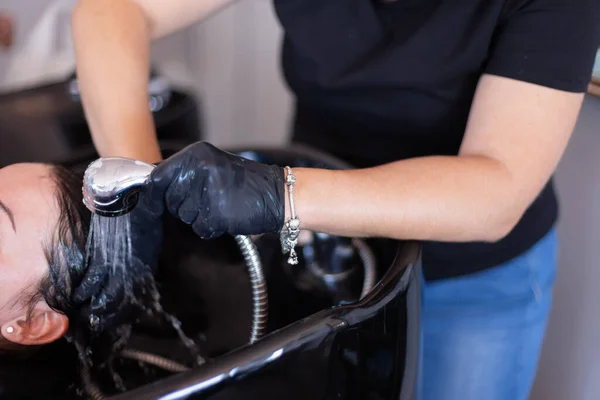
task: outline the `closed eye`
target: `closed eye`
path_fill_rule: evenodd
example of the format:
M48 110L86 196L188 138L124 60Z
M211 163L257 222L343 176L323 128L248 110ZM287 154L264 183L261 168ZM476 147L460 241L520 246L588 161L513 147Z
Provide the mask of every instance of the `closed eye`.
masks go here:
M16 226L13 213L12 212L1 200L0 203L0 210L4 212L8 217L11 223L13 231L16 232Z

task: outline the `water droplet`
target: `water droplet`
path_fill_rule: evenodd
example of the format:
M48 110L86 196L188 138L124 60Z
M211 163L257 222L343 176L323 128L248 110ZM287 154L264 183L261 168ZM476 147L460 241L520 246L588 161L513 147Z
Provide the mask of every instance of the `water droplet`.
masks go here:
M99 317L91 313L89 321L90 325L92 328L96 328L99 324L100 320Z

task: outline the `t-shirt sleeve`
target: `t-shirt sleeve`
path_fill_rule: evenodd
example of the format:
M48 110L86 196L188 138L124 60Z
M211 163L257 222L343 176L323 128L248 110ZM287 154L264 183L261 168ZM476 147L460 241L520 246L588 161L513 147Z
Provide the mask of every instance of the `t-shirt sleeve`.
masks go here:
M520 0L507 3L513 5L500 22L494 36L485 73L506 77L571 92L585 92L590 81L596 53L600 44L600 0Z

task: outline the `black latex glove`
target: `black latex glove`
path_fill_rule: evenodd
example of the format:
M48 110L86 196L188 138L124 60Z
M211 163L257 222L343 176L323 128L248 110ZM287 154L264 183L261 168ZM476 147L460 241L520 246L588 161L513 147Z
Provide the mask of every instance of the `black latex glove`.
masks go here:
M221 150L205 142L198 142L187 147L164 161L152 172L146 191L150 213L156 215L162 214L165 206L172 214L193 227L196 234L203 238L214 238L224 234L237 235L248 235L279 231L284 225L284 175L283 168L255 162Z

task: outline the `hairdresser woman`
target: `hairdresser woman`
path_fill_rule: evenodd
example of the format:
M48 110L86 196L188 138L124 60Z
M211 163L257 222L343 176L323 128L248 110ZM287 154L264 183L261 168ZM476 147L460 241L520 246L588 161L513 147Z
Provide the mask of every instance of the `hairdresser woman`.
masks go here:
M422 240L425 279L423 319L424 347L424 400L524 400L528 398L547 321L556 266L556 236L557 202L550 179L572 133L591 73L595 50L600 42L600 3L596 0L377 1L362 0L274 0L275 9L286 34L282 54L285 77L297 100L293 139L318 147L352 163L360 169L344 171L298 168L290 170L245 161L205 143L194 144L159 165L148 193L152 213L161 214L163 205L205 237L279 231L290 221L305 229L349 236L374 236ZM99 154L131 157L155 163L161 159L146 94L150 41L204 19L231 0L81 0L74 11L73 25L78 71L85 109ZM285 229L282 234L293 240L293 230Z

